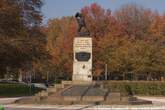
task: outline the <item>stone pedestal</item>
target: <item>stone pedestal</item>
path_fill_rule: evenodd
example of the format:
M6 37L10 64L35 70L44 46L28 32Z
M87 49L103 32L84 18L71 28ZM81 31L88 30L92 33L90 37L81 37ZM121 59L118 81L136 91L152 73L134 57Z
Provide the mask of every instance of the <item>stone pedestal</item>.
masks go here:
M73 67L73 72L72 81L76 81L79 82L83 81L88 82L92 82L92 38L90 37L76 37L74 38L73 47L74 56Z

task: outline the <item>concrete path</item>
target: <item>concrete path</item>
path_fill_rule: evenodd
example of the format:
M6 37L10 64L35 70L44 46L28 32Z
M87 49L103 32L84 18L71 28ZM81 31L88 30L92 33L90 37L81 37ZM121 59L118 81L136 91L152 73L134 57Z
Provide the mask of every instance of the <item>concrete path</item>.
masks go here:
M113 105L109 106L111 105L5 105L5 110L165 110L165 105L163 106L157 106L147 105L133 106L129 106L115 105L111 106Z
M3 104L5 108L5 110L165 110L165 97L148 97L136 96L140 99L143 99L153 101L154 105L141 105L137 106L123 105L25 105L9 104L21 98L23 97L13 98L0 98L0 104Z
M15 98L0 98L0 104L10 104L15 102L15 101L20 99L24 97L17 97Z
M156 97L142 96L136 96L137 98L145 100L152 101L154 105L165 105L165 97Z

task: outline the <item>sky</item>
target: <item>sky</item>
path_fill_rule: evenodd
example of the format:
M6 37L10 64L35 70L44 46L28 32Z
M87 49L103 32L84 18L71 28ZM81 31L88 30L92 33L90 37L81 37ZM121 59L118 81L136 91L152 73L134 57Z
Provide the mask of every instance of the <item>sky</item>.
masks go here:
M104 8L106 9L110 9L113 12L117 9L121 7L123 5L129 3L135 3L141 5L146 8L149 8L155 11L156 10L161 13L161 14L165 12L165 0L45 0L44 2L44 6L42 8L42 14L44 15L44 19L43 23L46 24L49 19L58 18L65 16L71 16L75 14L76 12L81 11L79 10L85 6L89 5L93 3L96 3L100 5Z

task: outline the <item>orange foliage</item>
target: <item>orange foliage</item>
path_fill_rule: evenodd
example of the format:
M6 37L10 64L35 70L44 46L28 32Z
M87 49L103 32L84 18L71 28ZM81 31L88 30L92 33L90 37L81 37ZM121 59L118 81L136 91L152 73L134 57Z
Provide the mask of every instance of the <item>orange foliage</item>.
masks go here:
M155 18L152 23L149 29L149 30L151 33L152 34L157 36L161 36L160 35L164 34L165 30L164 32L165 26L165 15L161 16L158 14L157 15L156 13Z
M133 4L124 6L118 10L114 13L113 15L109 9L105 9L100 6L96 3L94 3L89 6L85 6L81 11L85 17L86 23L89 30L93 39L93 72L95 76L99 76L102 72L103 73L105 68L105 64L115 64L109 66L113 71L130 70L132 62L132 59L128 58L132 56L131 51L129 50L132 45L132 42L136 42L136 40L140 40L145 41L145 37L149 37L152 35L165 35L165 15L161 16L150 10ZM53 58L53 63L60 67L63 70L68 73L72 73L73 45L73 39L76 35L77 25L76 20L72 17L62 17L64 18L51 20L50 19L48 29L48 48ZM109 58L113 56L113 60Z

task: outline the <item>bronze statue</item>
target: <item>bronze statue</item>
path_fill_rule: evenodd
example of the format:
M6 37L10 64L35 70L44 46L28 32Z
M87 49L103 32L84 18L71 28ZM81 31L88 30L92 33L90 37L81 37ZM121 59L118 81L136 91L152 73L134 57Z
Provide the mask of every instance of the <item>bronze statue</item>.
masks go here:
M89 36L90 35L89 31L86 26L85 19L84 17L81 13L77 12L75 16L78 24L78 28L77 33L78 31L79 36ZM86 31L83 32L82 29L83 27Z

